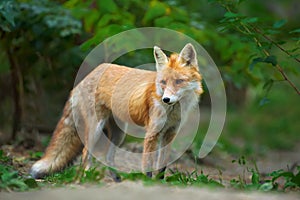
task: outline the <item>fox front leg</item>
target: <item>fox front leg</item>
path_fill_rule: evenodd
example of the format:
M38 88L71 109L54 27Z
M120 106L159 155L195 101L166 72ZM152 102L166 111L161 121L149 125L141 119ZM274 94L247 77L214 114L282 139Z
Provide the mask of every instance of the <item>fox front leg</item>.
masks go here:
M162 141L160 143L158 150L158 156L157 165L157 169L159 169L158 176L159 179L164 179L165 171L169 160L171 149L171 143L174 138L176 134L173 130L174 129L171 129L165 133L162 137Z
M147 176L151 178L152 176L153 165L155 158L155 151L157 146L158 136L160 134L146 134L145 140L144 141L144 145L142 161L142 169L144 173L146 173Z

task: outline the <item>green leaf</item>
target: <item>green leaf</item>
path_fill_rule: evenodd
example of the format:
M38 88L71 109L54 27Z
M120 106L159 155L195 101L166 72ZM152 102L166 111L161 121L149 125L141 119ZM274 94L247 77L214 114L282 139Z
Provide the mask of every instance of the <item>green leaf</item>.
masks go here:
M206 185L209 181L208 176L203 174L201 174L197 177L197 181L199 182L206 183Z
M265 192L269 191L273 189L273 185L272 182L267 182L263 184L259 187L260 192L261 191L265 191Z
M165 5L164 3L157 1L152 1L150 5L150 7L145 14L144 18L143 19L143 23L146 24L153 20L154 19L162 16L166 13L167 9L166 3Z
M241 156L238 161L239 164L242 165L246 165L246 160L245 156Z
M253 170L251 180L253 185L255 185L259 184L260 178L258 173L254 171Z
M259 105L260 106L264 106L264 105L269 103L271 101L266 97L264 97L260 100Z
M291 49L288 50L286 51L292 53L300 49L300 47L298 47Z
M298 29L296 29L289 32L290 33L300 33L300 28Z
M3 150L0 150L0 161L4 162L8 162L9 161L9 157L8 157L5 155Z
M36 152L31 152L30 155L31 159L39 159L45 154L42 152L38 151Z
M95 10L91 10L85 17L85 22L84 27L87 32L90 32L92 29L95 23L99 20L100 16L100 13L99 12Z
M14 171L5 173L1 176L1 180L4 182L9 182L9 181L18 177L18 172L17 171Z
M222 23L231 22L229 23L238 21L242 18L246 18L242 15L237 13L230 12L226 12L224 15L224 18L219 21Z
M120 19L120 15L106 14L98 21L97 26L98 28L103 27L109 24L111 21L118 20Z
M13 179L9 181L7 185L10 187L14 187L20 189L22 191L26 190L27 188L28 190L28 186L21 180L17 179Z
M130 180L134 180L132 181L139 180L151 180L151 178L150 178L143 173L139 172L134 172L128 173L120 172L119 174L121 175L123 179Z
M281 31L270 29L268 29L265 33L269 35L273 35L281 33L279 32Z
M254 58L249 66L250 71L252 71L254 67L257 63L265 61L264 60L264 58L260 57L256 58Z
M269 63L273 65L271 66L276 66L277 64L277 60L276 56L270 55L272 56L268 56L265 58L262 57L254 58L249 66L250 71L252 71L255 65L260 62Z
M277 64L277 60L276 56L271 55L271 56L266 57L264 60L264 62L272 64L274 66L278 65Z
M189 23L190 19L189 16L185 10L177 8L172 8L172 11L171 11L169 16L168 13L170 9L167 8L167 12L166 14L175 21L179 22L188 23Z
M159 27L163 27L166 26L172 22L173 22L173 19L171 17L167 16L165 16L155 19L154 24L155 22L155 26Z
M278 41L277 43L280 45L282 45L286 43L286 41Z
M297 187L297 186L298 185L293 182L288 181L288 183L287 181L284 185L284 189L288 188L292 188Z
M5 0L1 0L3 1L0 1L0 28L5 31L10 32L11 30L11 28L15 27L15 18L17 17L18 13L18 8L19 8L14 1Z
M181 175L182 174L178 172L176 173L175 173L171 175L166 177L166 182L176 182L180 179Z
M256 17L251 17L253 18L248 18L242 19L242 22L247 23L254 23L258 21L258 18Z
M224 15L225 18L236 18L241 17L241 15L237 13L230 12L226 12Z
M273 24L273 28L277 28L276 29L280 28L287 23L287 20L286 19L282 19L282 20L277 21Z
M294 175L292 172L288 172L282 171L284 172L279 172L279 173L274 175L272 180L273 182L280 177L282 177L289 178L287 177L291 178L295 176Z
M117 5L116 4L113 0L97 0L97 2L100 13L117 13L118 9Z
M293 182L296 184L298 184L296 185L300 187L300 169L297 170L299 170L298 173L290 180Z
M268 92L271 88L273 86L274 80L273 79L269 79L268 82L267 80L263 86L263 89L267 91Z
M35 179L31 178L24 180L24 183L30 188L37 188L38 186L38 185Z
M298 58L300 55L300 54L295 54L289 57L293 58Z

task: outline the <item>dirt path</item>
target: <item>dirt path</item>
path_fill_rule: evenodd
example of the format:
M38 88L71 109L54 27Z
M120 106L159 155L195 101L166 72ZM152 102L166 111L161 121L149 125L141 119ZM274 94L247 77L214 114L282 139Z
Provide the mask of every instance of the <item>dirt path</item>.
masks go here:
M77 186L79 185L72 186L68 186L68 188L64 188L44 189L40 191L36 191L20 193L0 193L0 200L7 200L61 200L70 199L75 200L80 199L96 199L115 200L120 199L127 200L140 199L145 200L162 199L179 200L186 199L191 200L195 199L216 200L257 200L279 200L283 199L288 200L296 200L300 199L300 195L295 193L289 194L270 193L246 192L241 192L223 189L221 190L202 188L196 188L192 187L184 188L160 186L145 186L140 182L131 182L125 181L118 184L110 184L100 187L92 186L88 188Z

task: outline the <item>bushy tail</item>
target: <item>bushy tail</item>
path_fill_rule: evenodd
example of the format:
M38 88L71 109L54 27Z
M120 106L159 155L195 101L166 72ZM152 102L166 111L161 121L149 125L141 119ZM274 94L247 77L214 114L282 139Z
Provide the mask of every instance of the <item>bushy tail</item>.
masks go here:
M77 133L74 123L72 113L70 106L69 101L68 101L65 106L64 110L63 115L58 123L51 140L49 145L46 150L45 154L42 159L41 159L34 164L31 169L30 172L33 178L40 178L51 173L58 171L62 169L68 165L78 154L82 148L82 143Z

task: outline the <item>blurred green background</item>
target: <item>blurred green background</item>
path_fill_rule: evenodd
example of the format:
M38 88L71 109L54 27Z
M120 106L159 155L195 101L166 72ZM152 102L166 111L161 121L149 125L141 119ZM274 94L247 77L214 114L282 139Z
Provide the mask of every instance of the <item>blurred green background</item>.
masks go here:
M225 127L217 146L220 150L239 155L250 154L263 154L271 149L292 150L300 141L300 129L299 118L300 114L299 95L294 87L300 88L299 74L300 70L300 23L300 4L299 0L271 1L250 0L246 1L238 0L170 0L166 1L150 0L84 0L1 0L0 5L0 138L0 144L27 142L28 149L35 144L39 134L51 135L60 116L64 104L73 85L77 71L85 56L98 44L108 37L123 31L139 27L164 27L184 33L201 43L217 64L225 82L228 101L228 109ZM115 62L133 67L142 63L154 62L151 51L145 50L124 55ZM196 153L201 144L202 135L206 129L208 122L204 120L199 129L199 134L192 147ZM202 96L201 109L209 110L210 105L208 92ZM288 77L286 81L284 75Z

